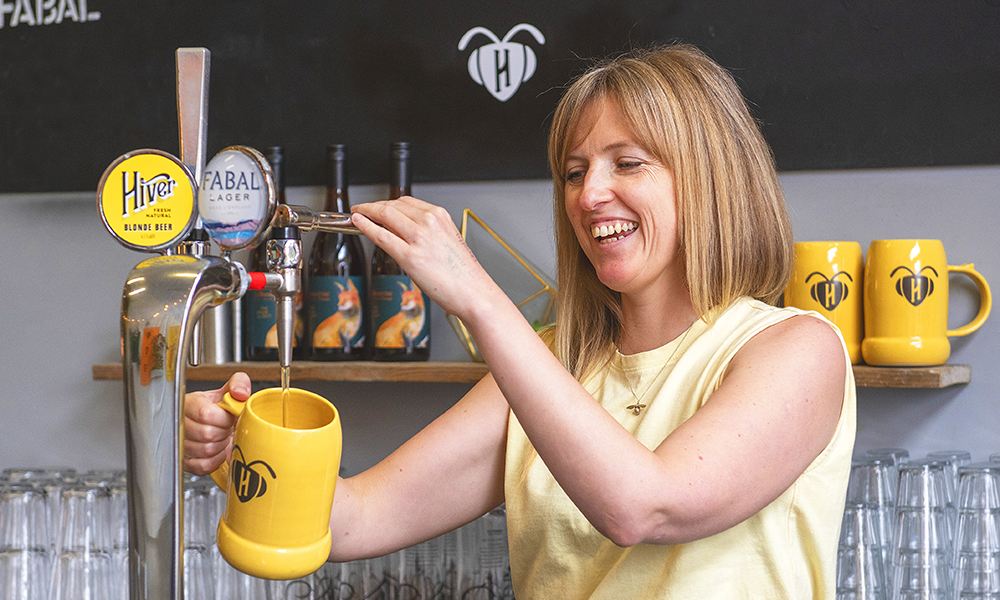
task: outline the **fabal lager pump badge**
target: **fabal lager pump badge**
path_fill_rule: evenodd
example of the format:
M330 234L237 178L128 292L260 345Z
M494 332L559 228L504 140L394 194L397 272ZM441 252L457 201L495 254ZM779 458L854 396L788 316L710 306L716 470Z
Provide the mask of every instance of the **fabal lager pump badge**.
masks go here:
M195 203L196 186L188 168L177 158L160 150L144 149L127 153L115 160L105 171L99 184L97 197L98 211L106 227L119 242L131 249L143 251L156 251L175 246L187 236L196 219Z
M231 146L219 152L206 166L200 186L198 205L203 225L209 235L223 250L230 251L256 245L266 236L276 204L276 191L272 169L264 156L255 149L244 146Z

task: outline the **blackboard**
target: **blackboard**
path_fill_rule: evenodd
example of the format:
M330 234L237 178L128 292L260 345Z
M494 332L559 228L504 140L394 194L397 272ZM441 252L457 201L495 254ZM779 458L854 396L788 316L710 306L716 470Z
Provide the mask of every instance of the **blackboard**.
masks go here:
M775 0L756 2L737 0L564 0L316 1L212 0L0 0L0 193L94 190L105 167L120 154L142 147L178 153L174 53L177 47L206 47L212 52L207 141L211 154L229 145L285 146L288 185L321 185L326 144L348 143L352 184L386 181L390 141L411 141L416 182L546 178L545 142L550 117L564 83L584 67L588 59L655 42L679 40L696 44L733 72L760 119L781 170L877 168L1000 163L1000 0ZM470 76L469 60L475 51L503 41L534 56L534 71L501 100Z

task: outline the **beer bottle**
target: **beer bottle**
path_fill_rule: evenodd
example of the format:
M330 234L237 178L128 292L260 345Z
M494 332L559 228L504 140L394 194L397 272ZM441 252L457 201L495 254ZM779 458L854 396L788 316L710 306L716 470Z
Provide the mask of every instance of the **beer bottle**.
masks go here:
M428 360L430 355L430 300L406 274L397 262L377 246L372 256L370 305L372 328L371 343L373 347L373 359L383 361L417 361ZM410 145L406 142L395 142L391 146L390 200L410 195Z
M305 310L308 343L312 360L322 361L359 360L366 358L366 336L368 329L368 314L364 304L367 297L367 267L359 236L339 233L319 232L315 238L307 266L309 286L306 297ZM341 143L327 147L327 182L325 212L349 213L347 147Z
M278 361L276 314L276 301L271 291L251 290L244 295L242 310L243 321L244 359L256 361ZM285 166L282 146L268 147L264 154L271 166L277 191L277 202L285 205ZM251 250L248 262L248 271L267 271L267 239ZM293 347L293 359L302 359L302 335L304 327L298 314L301 304L301 295L296 304L296 316L294 322ZM301 235L297 227L273 228L268 239L300 239Z

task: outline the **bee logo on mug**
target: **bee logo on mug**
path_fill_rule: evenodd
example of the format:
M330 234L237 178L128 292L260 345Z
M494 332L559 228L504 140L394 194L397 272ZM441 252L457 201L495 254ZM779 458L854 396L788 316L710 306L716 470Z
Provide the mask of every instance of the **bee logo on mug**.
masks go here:
M896 282L896 292L914 306L918 306L929 296L934 292L934 281L930 278L922 274L926 271L930 271L938 278L938 273L931 265L923 267L916 275L912 270L905 266L898 266L890 273L890 278L895 277L896 273L902 269L910 274L899 278Z
M245 503L254 498L261 497L265 494L267 487L266 482L262 475L252 468L256 465L262 465L269 472L272 479L276 479L276 475L273 469L265 462L261 460L254 461L248 464L240 446L234 445L234 453L239 452L240 460L233 459L231 468L233 484L236 494L241 503Z
M817 271L812 273L806 278L805 283L808 283L815 275L819 275L822 279L811 286L810 291L811 297L828 311L833 311L842 301L848 297L849 291L849 286L842 282L837 280L839 276L844 275L853 283L853 279L849 273L841 271L829 278Z

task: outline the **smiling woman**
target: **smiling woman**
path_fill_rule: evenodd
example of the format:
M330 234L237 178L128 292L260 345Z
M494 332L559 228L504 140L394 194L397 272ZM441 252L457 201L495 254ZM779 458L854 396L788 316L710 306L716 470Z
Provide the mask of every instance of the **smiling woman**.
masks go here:
M770 305L783 290L790 271L792 237L771 155L729 74L692 46L670 46L611 59L572 83L556 111L550 137L560 282L556 325L538 333L474 258L446 210L408 196L354 206L352 220L359 230L396 259L422 290L467 327L490 371L462 400L376 467L338 483L331 519L331 560L344 561L396 551L463 525L505 501L515 596L526 598L833 598L835 560L855 431L855 388L846 348L835 326L813 313ZM226 459L229 426L205 396L191 397L187 466L198 472Z
M589 260L581 260L589 247L572 221L570 204L579 194L586 169L577 155L581 136L594 137L597 124L608 127L603 170L623 181L629 176L647 178L658 169L666 169L671 181L660 188L659 210L676 210L676 235L682 248L683 274L695 312L703 316L743 295L770 303L777 300L790 274L793 253L791 228L770 151L730 74L691 46L670 48L670 52L637 52L635 57L611 61L587 72L564 96L555 115L549 141L549 163L554 179L556 235L561 287L559 314L568 316L555 341L566 367L580 378L595 364L607 361L620 328L620 299L605 290ZM581 330L590 332L582 348L574 348L570 340L579 340Z

